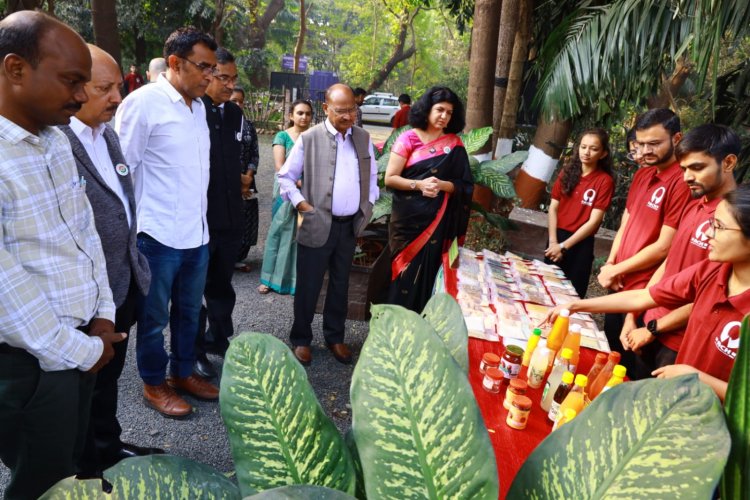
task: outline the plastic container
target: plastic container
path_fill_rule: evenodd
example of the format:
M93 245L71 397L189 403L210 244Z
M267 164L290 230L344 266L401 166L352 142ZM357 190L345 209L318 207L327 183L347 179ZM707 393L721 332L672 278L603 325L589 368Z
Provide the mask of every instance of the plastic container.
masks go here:
M577 416L577 412L571 408L567 408L562 416L556 420L553 426L553 432L566 423L570 422Z
M570 326L569 331L561 348L560 353L566 348L571 349L572 353L570 361L570 371L575 373L579 362L581 334L581 326L576 324Z
M503 406L506 410L510 410L513 401L516 397L521 396L525 396L527 391L528 386L526 381L519 379L515 379L510 381L505 394L505 398L503 402Z
M499 368L500 364L500 356L494 353L489 352L484 354L479 366L480 373L485 374L487 368Z
M525 396L519 396L514 399L506 419L506 424L510 427L517 430L522 430L526 427L528 420L528 416L531 410L532 400Z
M587 383L587 376L580 374L575 377L575 378L573 387L562 402L558 411L558 415L565 415L565 411L569 408L575 410L579 415L585 406L585 387Z
M621 365L616 365L613 370L613 374L605 386L602 390L602 393L617 385L621 384L623 382L626 375L626 368Z
M545 384L543 394L540 403L542 408L545 412L549 411L555 392L560 384L564 373L567 372L575 372L571 367L571 361L572 351L568 348L562 348L559 358L556 358L554 366Z
M541 338L542 330L536 327L532 332L532 334L528 341L527 346L522 359L522 367L528 367L533 353L537 346Z
M561 381L555 391L552 400L548 413L548 419L553 423L557 421L560 407L562 403L572 388L574 380L574 374L567 370L563 375Z
M501 385L504 378L503 373L497 368L488 368L485 373L482 385L485 390L492 393L499 393Z
M596 355L594 364L587 374L587 377L589 382L586 388L587 394L590 390L590 387L592 383L596 378L602 370L606 364L608 357L607 353L600 352Z
M547 348L553 353L553 357L559 351L568 333L570 311L564 308L557 317L547 338Z
M528 386L534 389L537 389L542 386L547 370L551 353L547 347L540 344L540 345L536 348L527 372L527 378Z
M608 357L608 360L595 380L591 383L587 395L592 402L596 398L612 376L613 374L614 367L619 364L621 358L621 354L617 352L611 352Z

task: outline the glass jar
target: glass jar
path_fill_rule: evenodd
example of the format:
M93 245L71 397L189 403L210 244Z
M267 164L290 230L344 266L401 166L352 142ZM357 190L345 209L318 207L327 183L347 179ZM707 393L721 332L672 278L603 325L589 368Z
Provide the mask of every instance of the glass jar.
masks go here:
M525 396L528 386L527 382L523 380L518 379L510 380L509 384L506 390L505 397L503 405L506 410L510 410L510 409L515 398L519 396Z
M513 399L512 405L508 413L506 420L506 424L510 427L517 430L524 430L528 421L528 417L531 409L532 403L531 399L526 396L518 396Z
M499 368L500 364L500 356L494 353L489 352L484 354L479 366L480 373L485 374L487 368Z
M500 368L506 379L516 379L520 372L524 350L520 347L515 345L508 345L506 348L502 358Z
M488 368L485 373L483 381L483 388L489 392L494 393L498 393L500 389L503 379L503 373L497 368Z

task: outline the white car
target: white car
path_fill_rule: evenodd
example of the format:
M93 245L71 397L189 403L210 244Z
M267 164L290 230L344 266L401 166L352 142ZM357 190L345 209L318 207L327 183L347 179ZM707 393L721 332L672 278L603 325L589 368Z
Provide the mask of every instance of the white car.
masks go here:
M397 97L389 93L375 93L366 97L360 108L362 112L362 118L363 122L371 122L391 124L393 117L400 107Z

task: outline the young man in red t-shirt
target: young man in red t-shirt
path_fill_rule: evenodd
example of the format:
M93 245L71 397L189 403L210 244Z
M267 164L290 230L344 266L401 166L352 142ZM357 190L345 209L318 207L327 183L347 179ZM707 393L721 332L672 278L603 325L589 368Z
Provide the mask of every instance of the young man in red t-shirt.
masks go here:
M132 92L142 86L144 82L135 65L131 65L129 69L131 71L123 78L125 85L128 94Z
M405 126L409 124L409 113L411 106L411 97L407 94L401 94L398 99L398 101L401 107L395 114L392 121L392 125L394 129L397 129Z
M688 187L682 178L682 171L674 156L674 149L681 138L679 117L667 109L652 109L637 117L635 126L636 134L635 149L645 165L637 171L633 179L620 225L613 243L608 260L601 269L598 279L601 286L616 291L640 289L645 287L653 273L666 256L686 205L690 198ZM631 352L626 352L620 341L620 335L624 326L631 329L636 325L624 325L624 314L606 314L605 319L605 330L611 349L623 353L622 363L632 372L635 363Z
M685 210L666 259L648 282L648 288L707 258L710 220L723 195L737 188L733 175L741 145L739 137L729 127L705 123L687 132L675 149L675 155L684 171L684 179L690 190L692 199ZM635 378L646 378L657 368L674 363L681 344L692 306L689 304L673 310L663 307L648 310L638 322L643 327L631 330L624 329L620 339L625 349L637 351ZM631 312L629 320L635 320L635 315Z

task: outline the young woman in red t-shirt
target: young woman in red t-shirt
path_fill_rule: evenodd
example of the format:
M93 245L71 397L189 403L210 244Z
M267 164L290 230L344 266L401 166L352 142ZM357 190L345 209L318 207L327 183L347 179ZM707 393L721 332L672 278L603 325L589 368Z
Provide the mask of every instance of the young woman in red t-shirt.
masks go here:
M585 131L574 149L572 156L563 168L553 186L548 214L549 245L545 252L546 262L557 264L571 281L580 297L585 297L594 257L594 237L611 202L614 186L608 133L602 129L596 128Z
M549 313L547 320L554 320L561 309L566 308L572 312L583 311L595 313L641 311L658 306L673 308L690 303L694 304L675 363L657 369L651 374L660 378L668 378L696 372L701 381L710 386L723 402L740 341L739 332L741 319L750 312L750 185L742 185L726 195L717 207L708 232L710 249L708 259L689 267L648 289L632 290L558 306Z

